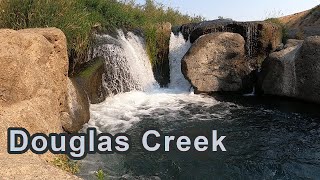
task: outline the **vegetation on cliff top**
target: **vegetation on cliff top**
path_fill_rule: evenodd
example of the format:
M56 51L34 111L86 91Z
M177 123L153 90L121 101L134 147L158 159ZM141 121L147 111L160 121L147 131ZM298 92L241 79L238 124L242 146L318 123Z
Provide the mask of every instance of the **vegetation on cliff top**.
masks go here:
M174 25L203 20L203 18L199 16L194 17L181 14L178 10L171 8L167 8L160 4L158 4L152 0L146 0L146 5L139 5L133 0L126 0L122 1L116 0L0 0L0 28L8 28L17 29L43 27L56 27L62 29L67 36L69 53L74 52L81 58L86 57L87 48L90 42L90 36L93 27L100 27L104 30L112 30L116 28L124 28L128 29L139 28L145 32L147 43L147 47L149 55L153 59L157 53L155 46L156 42L156 30L158 25L164 22L169 22Z

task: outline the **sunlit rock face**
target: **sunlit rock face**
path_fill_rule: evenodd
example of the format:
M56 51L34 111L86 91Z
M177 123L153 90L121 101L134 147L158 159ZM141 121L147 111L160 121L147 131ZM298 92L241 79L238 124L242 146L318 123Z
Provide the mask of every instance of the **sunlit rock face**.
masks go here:
M191 83L197 92L204 92L229 91L240 91L242 87L242 78L250 73L249 63L245 59L245 41L241 35L234 33L225 32L223 33L213 33L205 35L199 38L193 45L184 57L182 61L182 70L185 76Z
M282 28L278 25L272 23L266 22L238 22L230 20L215 20L211 21L207 21L199 23L185 24L180 27L180 31L184 36L186 38L190 38L191 43L195 42L200 36L211 33L216 32L231 32L240 34L245 40L245 44L246 56L250 59L255 59L253 63L261 64L262 60L271 52L276 49L278 45L282 43Z

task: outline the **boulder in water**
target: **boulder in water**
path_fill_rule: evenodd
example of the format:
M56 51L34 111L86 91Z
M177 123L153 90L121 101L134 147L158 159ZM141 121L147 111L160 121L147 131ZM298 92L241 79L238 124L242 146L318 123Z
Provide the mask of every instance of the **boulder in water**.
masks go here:
M222 33L213 33L202 36L196 41L184 57L182 61L182 71L185 76L191 83L197 92L205 92L206 93L218 91L239 91L242 87L242 79L250 73L249 63L245 59L245 43L244 39L240 34L226 32Z
M273 53L263 62L261 74L259 82L261 88L265 94L285 96L297 98L308 101L313 102L320 103L320 78L320 60L319 62L320 53L319 49L320 45L320 36L312 36L305 39L303 43L300 41L290 40L285 49L281 51Z

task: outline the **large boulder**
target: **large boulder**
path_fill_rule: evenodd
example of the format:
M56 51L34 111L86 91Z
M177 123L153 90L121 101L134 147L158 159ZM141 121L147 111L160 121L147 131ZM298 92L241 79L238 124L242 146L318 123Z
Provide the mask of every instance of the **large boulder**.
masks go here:
M297 93L297 97L305 100L320 103L320 48L319 50L320 44L320 36L311 36L306 38L303 44L301 49L300 54L297 58L295 65L296 74L297 90L296 88Z
M5 127L2 125L3 130L11 126L24 127L32 132L40 132L44 133L53 132L61 132L61 116L63 112L68 112L66 99L67 89L67 78L68 60L66 42L66 38L62 31L54 28L48 29L30 29L18 31L10 30L0 30L0 37L1 41L0 48L0 65L1 69L0 74L0 110L1 114L0 119L6 122Z
M290 40L283 50L271 54L270 57L265 60L262 67L261 74L259 82L261 88L265 94L285 96L297 98L308 101L313 102L320 103L320 78L320 63L319 59L320 57L320 36L310 36L303 41Z
M10 155L6 153L7 131L8 127L22 127L27 129L31 134L36 133L59 133L63 132L61 119L64 113L69 113L67 100L68 62L66 37L61 30L54 28L48 28L46 29L29 29L17 31L6 29L0 30L0 97L0 161L0 177L6 179L16 179L36 177L40 179L45 179L50 176L60 178L69 178L74 179L75 177L68 175L64 172L46 164L38 155L32 155L28 154L20 155Z
M286 43L286 48L280 51L272 53L263 63L260 75L262 79L261 88L265 94L270 94L284 96L296 96L296 84L295 63L295 59L298 54L301 47L302 43L295 43L291 39L287 45Z
M194 43L182 60L182 71L185 76L190 82L197 92L201 93L203 92L208 93L218 91L239 91L243 88L242 79L250 73L249 63L245 59L245 43L244 39L240 34L224 32L225 33L213 33L202 36Z
M192 44L199 38L204 35L216 32L227 32L238 33L244 38L245 42L245 52L246 58L249 62L252 69L259 69L264 59L272 52L277 49L282 42L283 36L283 30L281 26L273 23L267 22L238 22L226 19L222 19L220 20L206 21L198 23L185 24L180 27L180 31L184 36L185 38L189 39Z

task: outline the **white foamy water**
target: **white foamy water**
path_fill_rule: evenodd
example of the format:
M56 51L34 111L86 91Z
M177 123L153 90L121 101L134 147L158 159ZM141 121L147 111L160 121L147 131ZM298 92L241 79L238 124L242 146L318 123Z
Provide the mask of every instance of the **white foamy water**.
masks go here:
M148 58L141 38L131 33L126 36L119 30L118 40L107 35L100 36L99 38L107 38L109 43L113 41L120 44L103 44L94 50L93 55L106 57L107 63L113 62L112 66L116 66L112 72L117 76L123 72L119 69L124 69L125 73L130 75L130 77L122 78L111 76L120 82L121 80L119 94L109 97L102 103L91 106L91 118L88 124L84 125L84 130L88 127L95 127L101 132L115 133L124 132L141 120L140 116L149 115L160 109L175 112L192 103L202 106L212 106L218 102L210 97L206 97L190 93L190 83L186 80L181 72L181 60L190 47L190 42L186 42L181 33L176 37L172 32L170 43L170 74L171 81L169 89L160 89L159 86L153 86L155 82L150 63ZM129 83L130 88L130 92L126 92L122 87ZM106 80L106 88L112 87L108 81ZM138 83L140 88L134 87ZM111 84L115 84L112 80Z
M180 32L177 36L172 33L171 32L170 44L169 48L170 48L169 56L170 68L170 81L169 88L184 90L185 90L189 91L191 87L191 84L187 81L182 73L181 68L181 61L184 56L187 52L190 49L191 45L190 41L185 41L185 40L182 34Z
M137 90L146 91L152 88L157 85L157 84L154 78L150 62L147 54L145 48L144 40L140 37L131 32L124 34L121 30L116 31L118 32L117 38L112 37L108 35L95 35L98 42L96 46L91 50L89 58L102 57L106 60L106 70L104 78L104 86L106 90L108 95L114 95L119 93L128 92L133 90Z
M95 105L91 105L91 120L86 126L98 128L97 129L102 132L115 133L124 132L129 129L133 125L141 120L140 117L147 115L151 115L159 110L176 112L182 109L189 104L193 104L192 103L203 106L211 106L217 104L217 101L210 97L205 97L200 95L196 95L179 91L172 90L168 89L156 89L149 92L136 91L132 91L127 93L119 94L115 96L107 98L105 102Z

